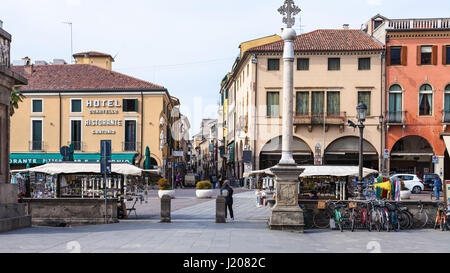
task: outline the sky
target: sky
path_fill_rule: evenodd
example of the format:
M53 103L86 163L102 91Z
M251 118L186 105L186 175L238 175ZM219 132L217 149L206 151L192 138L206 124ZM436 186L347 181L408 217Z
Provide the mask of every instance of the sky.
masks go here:
M32 61L43 60L49 62L55 59L64 59L69 62L71 58L70 26L62 22L72 22L73 30L73 52L96 51L111 54L115 59L113 70L166 87L171 95L178 97L181 103L181 112L188 117L191 124L191 136L199 131L201 118L217 118L217 106L221 81L230 70L239 52L239 43L257 38L280 33L282 26L282 17L277 10L285 0L127 0L5 0L1 2L0 18L3 22L3 28L12 35L11 60L18 60L26 56L30 57ZM298 34L320 29L341 29L344 24L350 24L350 28L357 29L378 13L388 18L413 18L450 17L450 5L447 0L429 0L425 2L417 0L294 0L301 9L301 24L297 15L295 28Z

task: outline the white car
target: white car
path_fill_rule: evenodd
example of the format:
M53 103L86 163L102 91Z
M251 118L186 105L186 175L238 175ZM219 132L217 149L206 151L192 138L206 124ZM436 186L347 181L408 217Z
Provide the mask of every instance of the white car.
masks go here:
M424 190L424 185L421 179L418 178L417 175L409 174L396 174L390 177L393 178L398 178L404 181L406 188L408 188L412 193L417 194L422 193L420 192Z

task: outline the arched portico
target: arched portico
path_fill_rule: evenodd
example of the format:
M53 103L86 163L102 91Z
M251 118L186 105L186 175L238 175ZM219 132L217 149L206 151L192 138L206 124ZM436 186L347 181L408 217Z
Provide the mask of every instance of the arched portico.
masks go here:
M393 146L390 153L390 172L417 174L421 177L426 173L434 173L434 165L431 158L435 155L432 145L423 137L414 135L410 135L399 139Z
M353 136L346 136L337 139L330 143L325 150L325 165L344 165L359 166L359 146L360 141L359 137ZM363 163L364 167L375 169L378 169L378 159L379 161L378 153L375 147L368 141L364 139L363 142Z
M279 162L281 158L282 146L282 136L279 136L272 139L265 144L261 150L259 159L260 161L260 169L264 169L275 166ZM292 150L293 148L293 157L297 164L303 165L307 165L314 164L313 154L311 149L306 142L299 138L295 136L293 138Z

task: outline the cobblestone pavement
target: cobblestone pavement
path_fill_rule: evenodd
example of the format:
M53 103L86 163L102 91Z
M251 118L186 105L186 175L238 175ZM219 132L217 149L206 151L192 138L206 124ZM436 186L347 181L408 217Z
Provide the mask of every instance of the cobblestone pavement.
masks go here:
M256 208L254 191L245 191L234 196L235 221L222 224L215 224L214 219L215 200L203 201L199 203L174 210L172 214L172 223L159 223L159 218L124 220L117 224L88 226L67 228L35 227L0 234L0 252L70 252L74 251L87 252L116 252L201 253L250 253L317 252L321 253L336 252L450 252L450 237L448 232L429 230L415 230L398 232L375 232L357 231L353 233L346 231L342 233L338 231L320 230L306 230L304 234L270 230L267 226L269 207Z

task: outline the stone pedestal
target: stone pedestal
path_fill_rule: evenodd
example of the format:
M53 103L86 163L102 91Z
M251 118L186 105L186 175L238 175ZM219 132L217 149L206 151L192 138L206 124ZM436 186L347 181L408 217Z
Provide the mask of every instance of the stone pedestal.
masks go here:
M170 223L171 221L171 196L167 195L163 195L161 199L160 219L160 222L166 223Z
M225 223L226 221L225 213L226 211L225 199L224 196L217 196L216 203L216 223Z
M305 170L301 168L298 168L296 164L280 164L270 169L275 175L277 180L276 185L276 204L271 210L270 214L269 225L271 229L280 230L286 230L302 232L305 225L303 211L299 206L298 201L298 176Z

